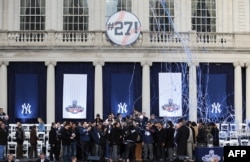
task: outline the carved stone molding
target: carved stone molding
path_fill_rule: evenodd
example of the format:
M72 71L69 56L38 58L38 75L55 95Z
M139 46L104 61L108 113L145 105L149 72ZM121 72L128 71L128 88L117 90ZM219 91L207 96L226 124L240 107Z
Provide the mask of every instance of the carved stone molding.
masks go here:
M93 61L93 65L96 66L101 65L99 66L104 66L105 62L101 60L95 60L97 61Z
M152 62L150 61L141 61L141 66L152 66Z
M9 64L9 62L7 61L0 61L0 66L5 65L3 66L8 66Z
M57 62L55 61L46 61L45 64L46 66L53 65L51 66L56 66Z
M236 62L233 63L234 67L240 66L241 67L245 66L244 65L244 63L240 61Z

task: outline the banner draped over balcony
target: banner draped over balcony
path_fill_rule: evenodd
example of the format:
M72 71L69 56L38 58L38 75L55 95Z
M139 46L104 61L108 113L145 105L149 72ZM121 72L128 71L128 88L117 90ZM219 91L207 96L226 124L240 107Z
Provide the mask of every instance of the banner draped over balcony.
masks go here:
M142 72L141 65L138 63L106 63L103 70L103 89L104 87L103 96L103 101L104 105L103 112L104 119L107 118L108 114L113 113L117 115L119 107L118 105L120 105L120 109L121 111L123 106L127 105L127 112L122 114L125 115L129 115L133 112L132 111L134 108L139 111L142 111L141 103L142 87Z
M43 62L10 62L8 69L8 106L9 122L12 123L19 121L26 123L37 123L37 117L41 117L46 122L46 93L47 73L47 68Z

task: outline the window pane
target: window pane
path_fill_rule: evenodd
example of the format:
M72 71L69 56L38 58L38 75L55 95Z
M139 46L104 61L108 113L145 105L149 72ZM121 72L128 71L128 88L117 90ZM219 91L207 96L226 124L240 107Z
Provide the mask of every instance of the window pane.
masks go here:
M216 1L214 0L192 0L192 26L197 26L196 28L192 27L192 29L197 31L198 32L216 32L215 25L216 27Z
M44 26L46 25L41 26L41 23L45 24L45 0L21 0L20 3L20 30L45 30Z
M88 9L88 0L64 0L63 12L64 16L63 21L63 30L83 30L81 26L79 24L83 22L84 21L81 17L83 16L81 15L86 15L88 17L89 14ZM87 28L86 30L88 30Z
M150 30L153 31L173 31L174 15L174 0L160 0L162 1L156 0L149 0L149 12Z
M131 12L132 10L132 0L106 0L106 21L107 21L109 17L118 11L124 10L125 11Z

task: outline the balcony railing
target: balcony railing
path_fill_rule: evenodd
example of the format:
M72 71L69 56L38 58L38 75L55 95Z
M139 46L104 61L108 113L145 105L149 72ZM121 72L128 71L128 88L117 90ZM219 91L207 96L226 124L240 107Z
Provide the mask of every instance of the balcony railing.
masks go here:
M59 31L6 31L0 31L0 47L10 47L15 46L17 47L22 46L27 48L31 46L52 47L58 47L62 46L67 47L73 47L77 46L84 47L104 47L115 46L107 37L104 31L77 32ZM140 36L133 46L138 48L161 47L180 47L184 46L193 47L225 47L236 48L241 47L249 48L249 42L250 34L220 33L198 33L194 32L178 33L156 32L142 32Z

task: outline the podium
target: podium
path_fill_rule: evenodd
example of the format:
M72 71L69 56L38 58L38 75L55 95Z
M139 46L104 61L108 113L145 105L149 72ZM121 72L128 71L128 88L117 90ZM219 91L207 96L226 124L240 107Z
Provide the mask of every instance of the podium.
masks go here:
M138 160L142 160L142 143L136 143L135 156L137 161Z

